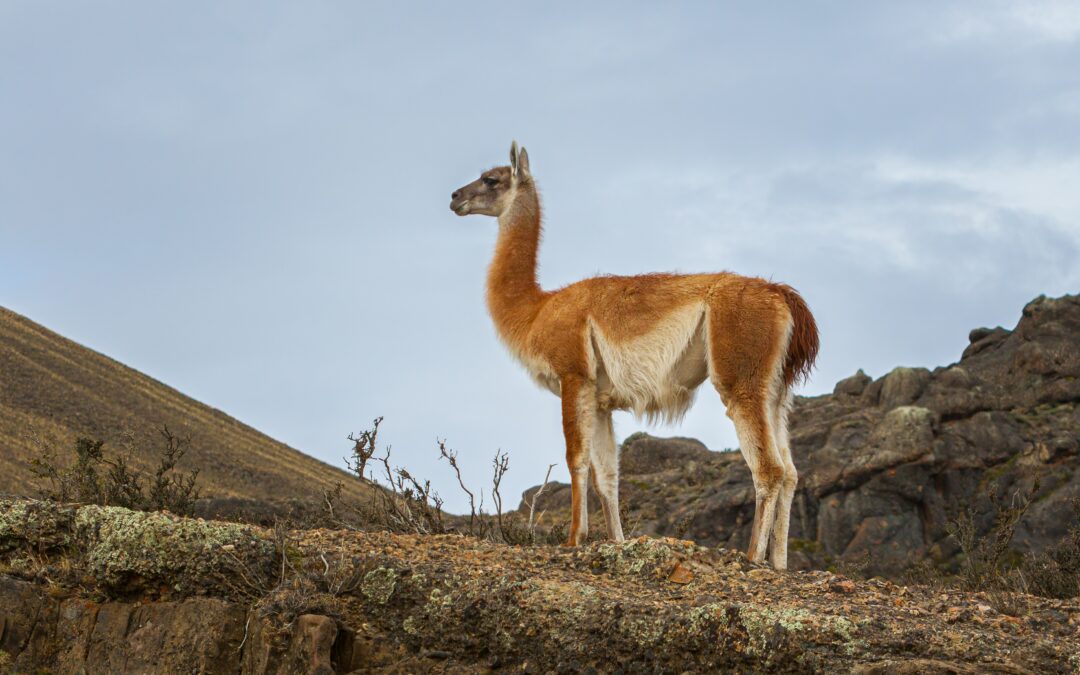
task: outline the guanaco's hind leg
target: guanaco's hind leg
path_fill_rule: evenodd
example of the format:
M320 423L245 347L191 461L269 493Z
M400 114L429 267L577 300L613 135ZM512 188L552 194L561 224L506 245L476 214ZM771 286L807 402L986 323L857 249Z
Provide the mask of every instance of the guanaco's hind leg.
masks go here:
M766 288L747 287L741 294L737 303L716 303L710 306L708 317L709 376L727 406L727 414L735 424L742 454L751 471L755 490L755 512L748 554L751 560L759 562L765 559L777 515L778 503L784 491L785 464L774 429L776 400L783 394L782 368L791 329L790 315L782 300Z
M592 442L596 413L595 388L583 379L565 377L561 382L562 411L567 463L571 478L571 489L572 501L570 529L566 546L576 546L586 541L588 530L587 495L590 465L590 446Z
M791 454L788 433L788 413L791 403L791 393L785 390L780 393L772 408L773 419L772 424L777 449L779 453L783 469L780 495L777 502L775 522L773 527L770 554L771 563L775 569L782 570L787 568L787 549L791 507L797 484L798 476Z
M620 519L618 495L619 477L619 461L618 448L615 443L612 420L610 411L597 411L594 419L592 442L590 450L590 465L593 484L599 496L603 510L609 538L619 542L624 540Z
M783 473L783 464L777 450L773 433L771 415L764 400L757 399L729 403L728 415L734 421L740 444L740 450L751 471L755 490L755 511L748 554L752 561L760 562L765 559L770 536L775 521L778 502L781 493Z

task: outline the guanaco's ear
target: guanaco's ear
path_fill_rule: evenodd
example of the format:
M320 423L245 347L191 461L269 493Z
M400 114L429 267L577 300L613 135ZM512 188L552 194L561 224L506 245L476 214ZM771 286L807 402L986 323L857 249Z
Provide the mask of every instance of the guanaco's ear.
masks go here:
M515 139L512 143L510 150L510 164L512 177L517 178L518 174L518 146Z
M517 167L517 173L519 178L525 180L529 179L531 175L529 163L529 158L526 150L523 146L518 152Z

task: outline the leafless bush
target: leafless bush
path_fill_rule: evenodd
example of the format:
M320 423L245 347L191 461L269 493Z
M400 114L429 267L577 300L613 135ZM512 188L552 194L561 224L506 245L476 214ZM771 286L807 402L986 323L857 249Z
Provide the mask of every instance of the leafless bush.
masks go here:
M486 537L490 524L488 519L484 518L483 507L483 492L480 493L479 504L474 492L467 487L462 477L460 468L457 461L457 453L446 446L445 440L437 440L440 455L440 459L446 459L454 472L460 488L468 496L469 509L467 530L469 534L482 538Z
M1043 552L1026 556L1020 568L1031 593L1052 598L1070 598L1080 596L1080 498L1074 498L1071 503L1073 525L1063 539Z
M543 522L545 512L536 513L536 503L550 483L550 474L555 465L549 464L543 482L531 496L524 499L527 515L516 513L509 514L499 522L500 538L503 542L513 545L556 545L566 540L566 529L564 523L555 523L547 526Z
M349 469L362 479L366 474L366 466L376 451L378 430L384 418L380 416L373 421L372 429L363 431L359 434L349 434L347 438L353 442L352 456L345 460Z
M189 439L176 436L165 426L160 431L161 445L158 451L158 464L150 481L130 465L130 454L119 453L112 457L106 456L103 441L81 437L77 439L72 450L75 457L67 464L49 448L42 448L40 456L31 460L31 470L37 478L48 484L40 487L41 497L55 501L120 506L136 510L149 511L167 510L179 515L191 515L199 495L196 485L198 470L193 470L186 475L177 475L176 466L186 453L190 445Z
M929 558L919 558L907 566L902 575L901 580L907 585L928 587L936 591L941 591L950 587L948 575Z
M544 481L537 490L527 502L528 510L528 517L527 526L530 531L534 529L537 523L535 512L536 501L541 495L547 487L550 482L550 477L552 469L557 465L549 463L545 476ZM543 512L541 512L540 517L543 517Z
M194 469L185 476L178 476L173 473L178 463L184 456L190 446L190 439L178 437L171 433L164 425L160 433L162 445L159 450L159 462L149 487L147 498L148 510L167 510L179 514L192 514L195 502L200 495L195 485L200 470Z
M629 538L636 537L641 525L642 519L641 513L631 514L629 504L624 501L620 503L620 521L623 526L625 536Z
M441 534L447 531L442 508L443 500L432 487L430 481L417 479L407 469L391 465L391 447L387 445L382 455L378 455L378 433L383 417L374 418L371 429L346 436L353 444L351 456L345 458L346 465L359 480L372 488L367 503L348 503L343 497L343 485L337 484L331 489L324 489L322 494L327 522L332 526L354 530L373 529L400 533ZM369 464L382 468L379 477Z
M232 552L226 551L233 564L229 566L229 574L221 576L220 581L238 597L248 599L260 616L273 618L274 640L286 636L299 616L306 614L318 614L337 618L341 616L339 598L354 591L360 583L364 570L363 565L341 553L335 556L324 551L315 556L302 552L297 530L293 528L294 523L279 519L271 530L274 549L272 568L254 568Z
M964 590L986 592L993 607L1004 614L1015 615L1022 614L1026 609L1025 595L1030 591L1025 573L1014 565L1008 565L1007 555L1017 526L1033 501L1040 487L1040 479L1036 475L1029 490L1018 488L1006 498L1002 498L995 484L990 484L985 491L990 500L994 513L993 526L986 536L978 536L973 506L948 523L946 531L955 539L961 550L961 566L957 581Z
M866 579L866 571L871 562L871 556L869 551L863 551L860 553L836 559L829 569L840 575L852 579Z
M502 496L500 490L501 482L509 467L507 454L497 450L493 463L492 496L495 505L498 525L500 533L505 533L505 523L504 525ZM502 534L503 538L505 539L505 534Z
M676 522L673 531L673 536L677 539L685 539L687 534L688 534L693 522L693 514L687 514Z
M467 499L468 513L460 517L444 514L444 502L428 480L421 480L404 468L392 465L390 445L381 451L378 446L378 434L383 418L378 416L370 429L346 437L353 443L350 456L345 460L350 472L373 489L365 504L349 504L343 498L343 486L339 485L322 493L327 519L332 525L348 529L375 529L400 533L439 534L454 532L474 537L521 545L550 542L555 528L541 526L542 515L535 514L535 500L549 483L551 466L539 491L534 495L527 515L505 511L501 488L503 479L509 469L509 455L499 450L492 461L492 483L489 495L494 511L486 511L484 490L469 487L463 477L457 454L443 439L437 439L438 458L448 463L461 490Z

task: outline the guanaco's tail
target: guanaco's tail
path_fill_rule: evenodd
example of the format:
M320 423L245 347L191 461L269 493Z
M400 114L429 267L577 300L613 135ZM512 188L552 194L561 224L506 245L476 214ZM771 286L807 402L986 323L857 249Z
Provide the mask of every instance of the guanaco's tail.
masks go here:
M774 284L775 289L781 294L789 308L793 321L793 328L783 369L784 385L789 388L797 381L808 379L819 351L819 337L816 322L810 310L802 297L796 290L785 284Z

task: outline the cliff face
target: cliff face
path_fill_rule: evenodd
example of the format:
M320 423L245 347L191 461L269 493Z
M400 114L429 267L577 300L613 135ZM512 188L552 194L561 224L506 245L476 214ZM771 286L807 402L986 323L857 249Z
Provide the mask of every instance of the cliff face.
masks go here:
M1080 609L1074 603L1027 597L1022 616L1000 615L985 594L901 586L881 579L858 583L824 571L779 573L750 563L738 552L704 548L686 540L638 538L621 544L597 543L577 548L508 546L455 535L423 536L319 530L287 532L94 506L79 507L42 502L0 501L0 672L310 673L359 672L823 672L892 673L1073 672L1080 664Z
M838 383L831 395L797 399L791 417L792 450L801 477L792 516L792 564L806 568L865 558L869 574L895 574L923 557L946 563L958 552L944 525L962 510L974 505L981 532L992 527L989 491L1005 496L1040 475L1041 486L1013 541L1020 550L1039 550L1064 535L1072 520L1071 500L1080 494L1080 295L1054 299L1038 298L1027 305L1015 329L975 329L959 363L935 369L899 368L876 380L860 372ZM660 439L636 434L623 445L621 496L640 532L685 536L704 544L743 548L748 543L754 503L750 474L738 453L714 453L691 439ZM546 489L536 508L559 512L569 500L567 486Z

